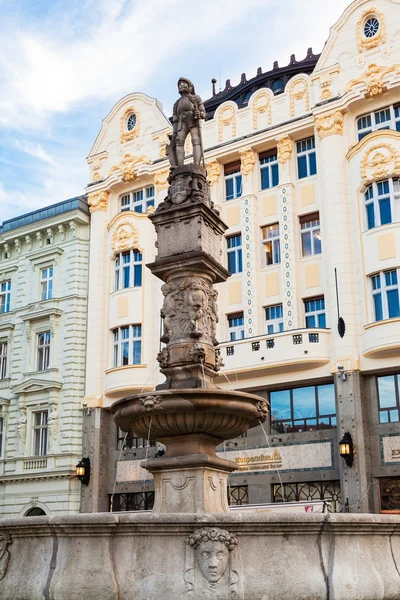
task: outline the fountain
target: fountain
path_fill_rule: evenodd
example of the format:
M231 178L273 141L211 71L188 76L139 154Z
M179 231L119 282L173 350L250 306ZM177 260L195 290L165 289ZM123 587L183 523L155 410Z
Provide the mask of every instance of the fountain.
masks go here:
M254 395L220 390L212 383L222 363L216 349L217 295L213 285L226 280L229 274L220 263L221 237L226 228L211 202L202 153L199 120L205 116L204 108L190 81L181 78L179 85L181 99L174 105L174 127L169 150L171 166L169 194L151 217L157 232L158 257L148 268L163 281L164 348L157 356L166 381L151 393L142 393L116 402L112 407L115 421L125 431L132 429L139 435L166 445L165 455L142 464L155 476L155 506L151 513L107 513L4 519L0 528L0 600L183 600L398 600L400 596L400 519L392 515L340 514L285 514L262 512L229 512L227 502L227 478L237 465L216 455L216 445L268 420L268 403ZM184 164L184 140L190 132L193 146L193 164Z

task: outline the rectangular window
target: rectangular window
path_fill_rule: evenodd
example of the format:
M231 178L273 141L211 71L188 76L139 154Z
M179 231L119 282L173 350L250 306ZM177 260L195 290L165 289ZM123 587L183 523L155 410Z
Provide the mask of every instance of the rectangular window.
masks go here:
M314 213L312 214L300 217L301 238L302 252L303 257L319 254L323 251L322 250L320 224L319 213Z
M122 289L133 287L142 287L142 253L136 250L130 250L125 252L124 252L117 255L115 261L115 291Z
M126 432L122 431L118 426L117 429L117 450L126 449L139 449L149 447L155 447L156 442L139 437L132 431Z
M126 211L132 210L139 213L143 213L147 212L150 207L154 207L155 201L154 186L150 186L124 195L120 198L121 212Z
M392 270L388 271L382 272L371 277L372 293L374 313L374 320L377 321L399 317L400 315L400 303L398 281L398 270Z
M326 328L325 302L323 296L315 298L308 300L304 300L305 320L305 328Z
M113 356L113 368L117 367L137 364L141 364L142 329L141 325L129 325L113 330L113 345L114 349Z
M48 369L50 361L50 353L51 333L50 331L46 331L41 333L37 334L37 371L44 371Z
M270 392L270 396L272 420L272 431L277 433L303 431L309 431L336 427L336 409L334 383L289 389Z
M242 196L242 184L241 165L240 161L236 161L236 162L224 165L225 191L226 200L231 200Z
M400 182L397 177L392 179L384 180L370 184L367 188L364 194L364 201L366 217L366 224L368 229L391 223L395 220L395 215L399 212L398 205L400 197Z
M283 305L281 304L270 306L265 308L265 333L270 334L278 333L284 331L283 310Z
M33 455L38 456L46 456L47 452L48 436L48 410L45 411L35 412L32 414L33 418Z
M396 104L362 116L357 119L357 126L358 140L360 140L373 131L384 129L390 129L400 131L400 104Z
M244 339L245 335L244 326L244 316L243 312L233 314L227 316L228 320L229 336L229 340L233 341L241 339Z
M47 300L53 298L53 266L41 269L41 300Z
M10 311L11 295L11 280L0 283L0 313L5 313Z
M243 271L242 258L242 238L241 234L237 234L227 238L227 249L228 269L231 274L241 273Z
M299 179L305 178L316 174L317 172L316 158L315 145L315 140L314 136L313 136L306 139L296 142L297 154L298 178Z
M0 379L2 379L6 378L7 370L7 359L8 343L5 341L1 342L0 343Z
M400 422L400 405L399 394L400 374L386 376L377 377L378 396L379 408L379 417L380 423Z
M262 190L271 188L279 185L279 172L277 154L277 149L272 149L259 155L260 164L261 182L261 188Z
M276 224L269 225L262 228L263 261L263 265L265 266L273 264L277 264L281 262L280 241L280 236L279 223L274 223Z

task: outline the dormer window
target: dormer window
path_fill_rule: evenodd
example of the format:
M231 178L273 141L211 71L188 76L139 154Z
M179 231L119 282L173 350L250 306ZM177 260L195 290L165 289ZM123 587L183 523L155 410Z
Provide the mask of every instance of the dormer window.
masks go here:
M135 113L131 113L127 119L126 125L127 129L129 132L133 130L135 128L137 120L136 114Z

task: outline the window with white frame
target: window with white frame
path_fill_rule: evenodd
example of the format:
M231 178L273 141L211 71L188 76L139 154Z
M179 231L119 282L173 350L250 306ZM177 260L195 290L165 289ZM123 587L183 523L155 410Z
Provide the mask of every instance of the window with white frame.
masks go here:
M374 315L374 320L377 321L399 317L400 315L400 306L398 282L400 269L394 269L378 273L378 274L371 276L372 292Z
M319 213L314 213L300 217L301 240L302 250L302 256L304 257L319 254L322 252L321 237Z
M228 269L231 274L241 273L243 271L242 258L242 238L241 234L236 234L227 238L227 247Z
M316 174L317 172L316 158L315 143L315 137L313 136L306 139L298 141L296 144L297 154L298 178L299 179L305 178Z
M47 300L53 298L53 268L54 267L51 266L41 269L41 300Z
M139 213L143 213L147 212L150 207L154 207L155 201L154 186L150 186L124 195L120 198L121 206L121 211L127 211L132 210Z
M5 313L10 311L11 303L11 280L0 283L0 313Z
M243 312L227 315L228 322L229 336L229 340L233 341L241 339L244 339L245 335L244 326L244 316Z
M400 104L395 104L364 115L357 119L357 127L358 139L359 141L371 132L384 129L390 129L400 131Z
M7 370L7 361L8 345L7 341L0 341L0 379L4 379L6 378Z
M32 454L35 456L47 456L48 436L48 412L46 409L45 411L32 412L33 423L32 432L33 432L32 439Z
M135 287L140 287L142 284L142 253L136 250L131 250L118 254L115 259L115 291L126 288Z
M113 368L117 367L137 364L141 364L142 342L142 326L138 324L120 327L113 330Z
M225 192L225 200L231 200L242 196L242 184L241 165L240 161L238 161L225 165L224 166Z
M390 178L390 179L374 182L368 186L364 194L365 199L366 223L368 229L391 223L396 220L395 215L399 212L398 205L400 197L400 182L399 178Z
M278 333L284 331L283 310L283 305L281 304L265 307L265 333L270 334Z
M281 262L280 241L280 236L279 223L275 223L264 227L262 227L263 263L264 267L265 266L273 264L277 264Z
M261 185L262 190L271 188L279 185L279 171L277 154L277 150L276 148L259 154L259 159L260 163Z
M44 371L48 369L50 362L50 353L51 335L51 331L45 331L37 334L37 352L36 350L37 358L37 371Z
M326 328L325 300L323 296L312 298L313 299L304 300L305 322L305 328Z

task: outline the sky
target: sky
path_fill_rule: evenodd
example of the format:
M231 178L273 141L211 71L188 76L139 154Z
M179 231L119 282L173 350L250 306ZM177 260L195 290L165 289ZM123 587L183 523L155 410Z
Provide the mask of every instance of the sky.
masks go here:
M276 59L281 67L287 65L293 53L299 61L304 59L309 46L316 53L321 52L330 30L351 0L197 0L4 0L0 0L0 21L2 25L0 40L0 222L83 193L88 180L86 158L101 126L101 122L118 100L128 93L140 91L159 99L168 116L176 96L176 81L181 76L189 77L196 84L196 90L205 100L211 96L211 80L214 76L223 89L227 78L235 85L239 83L241 73L245 72L249 80L259 67L268 72Z

